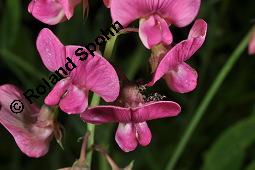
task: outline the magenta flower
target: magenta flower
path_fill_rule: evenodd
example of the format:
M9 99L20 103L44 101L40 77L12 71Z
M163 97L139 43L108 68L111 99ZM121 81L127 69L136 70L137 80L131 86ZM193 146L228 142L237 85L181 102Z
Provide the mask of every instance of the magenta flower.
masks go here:
M200 5L200 0L111 0L110 3L111 13L113 21L118 21L124 26L126 26L135 20L140 18L139 35L144 45L149 49L156 45L160 43L167 45L171 44L173 38L168 26L173 24L178 27L182 27L186 26L192 22L196 16L198 12Z
M252 35L249 45L249 49L247 50L249 50L249 54L252 55L254 55L255 53L255 31Z
M131 86L127 88L125 86L124 91L122 98L117 102L123 107L113 106L97 106L93 108L88 109L80 115L82 119L86 122L96 124L110 123L115 122L120 123L116 132L115 139L117 143L122 150L126 152L133 151L137 147L138 143L143 146L147 146L150 142L152 137L151 132L146 122L150 120L168 117L172 117L178 115L181 110L180 106L176 103L171 101L163 101L151 102L145 103L145 102L142 96L139 92L137 88Z
M49 144L53 136L54 129L52 119L49 119L51 114L47 108L48 107L42 107L41 111L37 106L28 103L26 99L24 98L21 90L16 87L12 85L7 84L0 86L0 122L12 135L21 151L30 157L39 157L43 156L47 153L49 148ZM11 103L15 100L20 100L24 105L24 110L20 113L14 114L10 109Z
M169 88L176 92L183 93L189 92L195 89L197 84L197 80L198 76L196 71L187 64L186 62L202 45L205 39L207 30L207 26L206 22L200 19L196 21L191 29L187 40L185 40L179 43L172 48L166 54L159 63L153 75L153 78L151 82L146 85L151 86L163 76Z
M31 13L34 17L42 22L50 25L54 25L66 20L67 18L68 20L73 16L74 10L74 8L82 1L80 0L32 0L29 4L28 8L28 12Z
M88 95L89 91L93 91L103 98L105 101L110 102L114 101L119 95L119 80L117 74L111 64L99 54L96 52L94 52L94 57L87 53L87 59L81 62L78 57L74 55L75 51L80 48L85 50L81 52L86 52L85 48L78 46L64 46L58 39L50 30L45 28L39 33L36 44L42 60L44 64L49 70L58 74L63 79L58 82L52 80L52 84L56 84L52 91L48 95L44 100L45 104L52 106L59 104L60 108L65 112L69 114L79 113L84 112L88 105ZM64 73L66 77L63 77L63 73ZM62 68L65 66L66 70ZM70 73L69 75L66 73Z

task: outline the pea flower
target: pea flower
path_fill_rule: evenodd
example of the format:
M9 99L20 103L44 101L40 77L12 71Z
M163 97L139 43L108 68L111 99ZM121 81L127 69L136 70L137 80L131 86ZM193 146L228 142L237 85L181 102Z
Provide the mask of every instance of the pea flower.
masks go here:
M94 57L83 47L70 45L64 46L54 34L50 30L45 28L39 33L36 44L40 55L43 62L46 67L49 70L58 74L58 80L53 81L57 77L51 79L52 84L56 84L52 90L44 100L45 104L50 106L59 105L61 109L65 112L69 114L79 113L84 112L88 105L88 95L89 91L93 91L104 99L105 101L110 102L114 101L119 95L119 80L117 74L111 64L98 53L94 51ZM88 54L80 59L75 55L77 51L82 49L84 50L79 52ZM65 66L66 70L62 68Z
M50 111L47 107L43 107L40 109L34 104L30 105L24 97L21 90L16 87L16 86L8 84L0 86L0 123L10 132L21 151L30 157L39 157L43 156L48 152L49 148L49 144L53 136L54 128L55 130L55 125L53 121L52 115ZM10 109L11 103L15 100L20 100L24 106L24 110L20 113L13 113Z
M122 89L121 97L116 101L121 106L99 106L93 107L88 109L80 115L82 119L86 122L96 124L111 123L115 122L119 124L116 132L115 139L117 143L122 150L126 152L133 151L137 147L138 143L143 146L147 146L150 142L152 137L151 132L146 122L150 120L162 118L175 116L179 114L181 109L177 103L170 101L162 101L150 102L146 103L142 96L137 87L132 85L128 85Z
M250 40L249 47L248 51L249 49L249 54L252 55L254 55L255 53L255 31L252 35L251 39Z
M82 1L80 0L33 0L29 3L28 8L28 12L32 14L35 18L44 23L50 25L54 25L66 20L67 18L68 20L73 16L74 10L74 8Z
M171 44L173 38L172 34L169 29L169 25L174 25L178 27L184 27L191 23L194 19L198 13L200 5L200 0L110 0L109 5L110 3L111 14L113 21L118 21L125 27L129 24L137 19L140 19L139 32L140 39L141 39L143 44L149 49L156 45L160 43L167 45Z
M207 29L207 25L205 21L201 19L195 20L195 22L188 35L188 39L180 42L170 49L164 56L160 61L153 75L153 78L151 82L146 85L151 86L163 76L165 80L170 89L176 92L183 93L190 92L196 88L198 75L196 71L185 62L201 47L204 42L206 35Z

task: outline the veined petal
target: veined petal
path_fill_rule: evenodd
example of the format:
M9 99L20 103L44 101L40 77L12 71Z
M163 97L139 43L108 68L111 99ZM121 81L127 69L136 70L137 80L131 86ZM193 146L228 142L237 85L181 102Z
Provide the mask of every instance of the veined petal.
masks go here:
M137 123L133 124L135 125L136 133L137 131L137 136L136 136L138 141L140 145L145 146L147 146L150 142L152 138L152 135L150 130L146 122L141 122L143 123Z
M147 16L153 12L154 11L151 11L148 4L147 5L147 1L141 0L111 0L111 5L110 10L111 8L111 14L113 21L114 22L118 21L119 22L125 27L126 26L130 23L139 18ZM153 0L148 0L151 1Z
M176 116L180 113L181 109L181 108L177 103L170 101L160 101L156 102L153 102L147 103L141 106L132 109L132 122L140 123L143 122L150 120L163 118Z
M52 138L52 134L53 130L51 127L42 127L36 124L39 117L43 114L34 104L30 105L24 97L21 90L16 87L8 84L0 86L0 95L2 96L0 99L0 122L12 135L21 151L30 157L40 157L45 155L48 151L49 147L49 143ZM20 113L16 114L10 111L10 107L11 103L15 100L20 100L24 106L24 110Z
M191 23L194 19L198 13L201 1L202 0L145 0L111 0L111 13L113 21L119 21L123 26L127 26L130 23L139 18L148 17L149 15L158 14L168 21L169 24L173 24L179 27L183 27Z
M85 88L94 92L103 98L105 101L110 102L114 101L117 97L118 97L120 88L119 85L119 80L116 72L111 64L105 59L97 53L95 52L95 57L89 56L87 60L83 61L80 61L81 64L77 67L77 69L72 71L71 76L72 79L74 83L81 87Z
M135 150L135 147L136 149L138 142L137 144L136 134L136 130L133 124L131 123L123 124L125 123L119 123L119 124L118 128L116 132L115 139L117 143L122 150L126 152L129 152Z
M181 93L186 93L192 91L196 88L198 75L196 71L187 64L185 63L181 63L183 64L179 64L176 69L172 69L169 73L165 74L164 78L166 82L170 89L176 92Z
M151 16L147 19L141 19L140 22L139 31L139 35L145 47L149 49L156 45L160 43L164 43L162 44L167 45L171 44L171 43L173 39L172 35L165 20L160 17L156 15L152 15L154 16Z
M202 0L161 0L161 5L159 5L158 13L164 18L168 20L168 22L174 25L179 27L183 27L188 25L194 20L198 13L200 7L201 1Z
M66 79L63 79L58 82L47 96L44 101L45 104L51 106L57 105L59 102L62 96L64 95L71 83L69 78L64 78Z
M41 30L37 38L36 44L37 48L38 51L44 64L49 70L53 72L59 68L60 67L64 66L65 60L65 48L64 46L59 40L49 29L45 28Z
M88 92L81 89L80 89L74 85L70 85L66 93L60 101L59 105L61 109L62 110L67 113L70 114L77 114L81 113L85 111L88 105Z
M95 106L97 107L89 108L84 112L80 114L81 118L86 122L96 124L110 123L115 122L130 123L131 121L131 112L129 108L126 108L114 106Z
M42 22L50 25L54 25L57 24L65 19L65 13L62 4L57 1L47 0L32 0L29 5L28 8L28 12L32 14L34 17Z
M251 55L255 54L255 31L252 35L251 39L249 43L249 54Z
M133 108L127 108L115 106L97 106L92 108L88 108L85 112L81 113L81 118L86 122L96 124L110 123L114 122L129 123L133 122L135 123L139 123L150 120L168 117L172 117L177 115L181 112L181 108L177 103L170 101L157 101L159 102L155 102L147 103L141 106Z
M201 19L198 19L194 24L189 34L188 39L181 42L174 46L163 58L160 62L156 70L153 75L153 78L151 82L146 85L151 86L157 81L167 73L173 69L179 68L178 67L178 65L189 59L202 45L204 42L206 34L207 29L207 25L206 22Z

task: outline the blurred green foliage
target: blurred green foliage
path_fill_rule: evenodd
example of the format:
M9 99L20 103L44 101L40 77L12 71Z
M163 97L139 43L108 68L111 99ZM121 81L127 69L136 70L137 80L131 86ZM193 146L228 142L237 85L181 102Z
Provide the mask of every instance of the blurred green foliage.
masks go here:
M194 110L203 98L219 70L224 64L232 52L254 23L255 13L255 0L242 1L234 0L203 0L199 16L207 21L209 28L206 42L199 52L193 56L190 64L199 71L199 82L197 90L188 94L178 94L171 92L163 81L159 81L153 88L148 89L149 92L158 92L167 96L168 100L173 100L181 104L183 110L181 116L149 122L153 136L151 144L145 148L139 148L135 151L130 153L123 153L118 147L114 140L116 125L104 125L96 127L96 143L105 147L116 162L123 168L135 159L134 169L153 169L160 170L164 169L189 121L194 114ZM254 139L255 127L254 117L255 103L255 56L248 56L246 51L230 73L215 97L192 137L176 168L180 170L195 170L199 169L206 170L240 170L244 169L255 170L255 143ZM111 22L110 13L100 0L90 0L90 12L88 18L83 20L81 6L76 10L74 16L70 21L62 23L56 26L47 26L34 19L27 11L28 0L0 0L0 84L12 83L24 89L32 88L40 83L40 78L50 74L44 67L36 50L35 43L37 35L42 28L47 27L57 34L64 44L78 44L83 45L94 40L96 36L100 34L100 28L107 28ZM0 132L1 139L0 150L0 169L22 169L26 170L41 169L55 169L70 166L79 156L81 143L76 140L86 132L86 126L78 117L60 113L59 121L65 126L64 151L59 147L56 141L52 141L49 153L45 157L37 159L29 158L22 154L9 133L0 125ZM111 62L119 66L133 81L141 78L149 80L150 76L148 61L150 54L142 45L137 34L132 33L119 36ZM93 158L93 169L107 170L109 168L102 156L96 153ZM174 33L176 42L187 37L189 27L182 29L171 27L171 31ZM42 100L37 103L42 104Z

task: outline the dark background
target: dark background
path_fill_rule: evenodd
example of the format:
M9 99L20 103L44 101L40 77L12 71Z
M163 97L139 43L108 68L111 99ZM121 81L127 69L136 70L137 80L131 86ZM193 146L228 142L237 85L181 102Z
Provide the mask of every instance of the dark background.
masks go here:
M255 0L203 0L198 18L203 18L208 24L208 33L206 41L202 48L193 56L189 62L199 73L199 81L197 89L193 92L188 94L177 94L170 91L162 80L149 90L166 95L168 99L173 100L181 104L182 112L178 117L151 121L149 125L153 135L152 143L147 148L139 147L133 152L125 153L120 150L114 140L116 125L104 125L96 127L96 143L105 147L120 167L124 167L134 159L134 169L156 169L160 170L165 168L182 135L200 103L203 99L219 71L224 65L230 55L248 32L254 23L255 15ZM239 170L243 169L254 170L255 158L255 137L251 137L255 135L255 56L249 56L246 50L232 69L210 104L181 157L175 169L180 170L195 170L199 169L206 170L234 169ZM111 23L110 13L100 0L91 0L89 15L84 21L82 17L82 6L76 8L74 17L69 21L53 26L47 26L38 21L27 12L28 0L7 0L0 0L0 85L10 83L19 86L24 90L36 87L43 76L47 77L50 73L43 65L35 47L35 40L40 30L45 27L50 28L60 39L65 44L78 44L83 45L94 40L100 33L100 29L108 28ZM70 166L79 156L81 142L77 142L78 138L83 136L86 131L86 125L76 116L69 116L64 113L60 113L59 120L65 127L64 150L59 147L54 139L51 143L49 153L44 157L37 159L30 158L21 153L12 137L4 127L0 125L0 169L22 169L26 170L41 169L56 169ZM130 33L119 37L111 60L113 64L117 65L133 80L143 79L150 80L148 60L151 53L143 47L137 33ZM191 26L181 29L170 27L175 36L174 42L185 39ZM97 152L93 158L93 169L110 169L104 160ZM41 105L42 100L37 103ZM137 26L137 22L133 24Z

